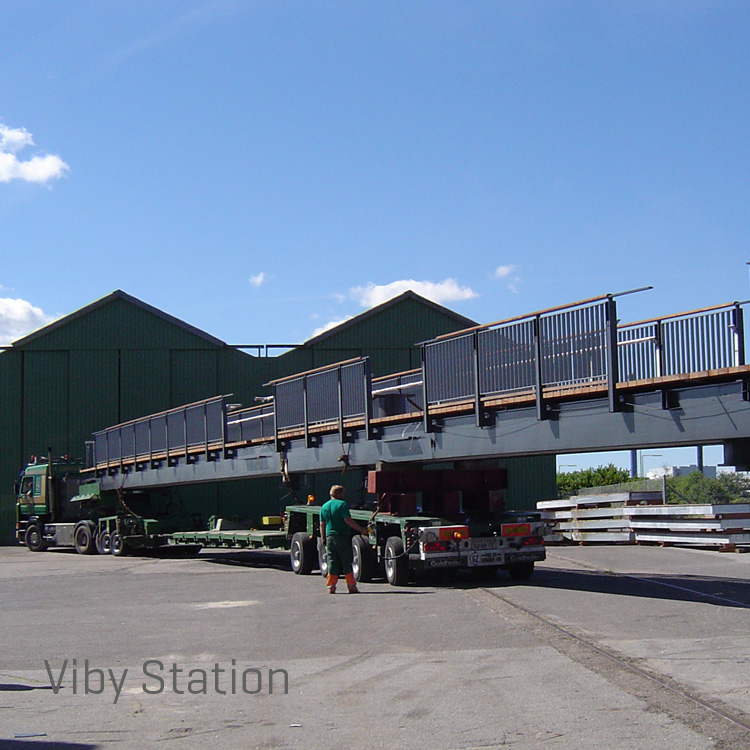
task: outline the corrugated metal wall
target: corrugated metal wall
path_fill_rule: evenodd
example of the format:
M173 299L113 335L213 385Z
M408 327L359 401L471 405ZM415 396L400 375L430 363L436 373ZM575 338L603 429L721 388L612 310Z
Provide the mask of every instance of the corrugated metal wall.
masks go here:
M0 355L0 440L5 449L0 452L0 543L12 541L15 519L13 482L31 455L44 455L49 446L54 455L83 456L85 442L94 430L221 392L246 391L237 395L251 403L257 377L254 357L227 348L213 340L115 295L104 304L94 304L88 313L70 315L70 320ZM200 497L220 497L215 487L197 491ZM242 493L230 488L224 492L229 502Z
M0 444L2 448L0 455L0 544L11 542L15 521L15 500L13 492L13 483L22 467L24 456L21 448L23 412L22 403L22 359L19 352L7 351L0 354Z
M542 500L554 499L557 495L556 474L556 460L554 455L540 456L516 457L500 460L499 466L508 468L508 478L509 486L504 495L507 508L515 510L536 510L536 503Z

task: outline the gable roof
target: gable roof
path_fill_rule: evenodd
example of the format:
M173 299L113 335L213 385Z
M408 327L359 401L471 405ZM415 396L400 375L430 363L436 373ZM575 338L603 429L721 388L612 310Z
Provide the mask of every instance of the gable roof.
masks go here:
M12 342L11 348L22 347L84 316L117 300L122 300L183 330L188 333L203 339L214 346L226 347L226 343L197 328L146 303L120 290L116 290L90 304L43 327L23 337Z
M369 318L377 315L390 308L398 305L407 300L413 300L456 321L460 328L468 328L476 326L476 322L422 296L408 289L401 294L386 301L325 331L324 332L305 341L301 346L304 347L316 345L325 340L359 324Z

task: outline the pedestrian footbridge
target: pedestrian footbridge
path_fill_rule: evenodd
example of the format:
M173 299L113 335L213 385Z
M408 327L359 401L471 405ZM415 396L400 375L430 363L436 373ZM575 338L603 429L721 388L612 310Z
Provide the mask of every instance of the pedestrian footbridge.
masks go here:
M88 450L89 470L98 476L105 488L137 488L329 470L346 467L372 467L379 463L428 463L470 459L724 443L726 463L750 470L750 368L745 363L743 303L733 303L622 325L617 318L617 295L610 294L454 333L421 343L421 368L374 379L366 356L269 382L273 395L265 403L249 408L233 408L223 395L110 427L94 434Z

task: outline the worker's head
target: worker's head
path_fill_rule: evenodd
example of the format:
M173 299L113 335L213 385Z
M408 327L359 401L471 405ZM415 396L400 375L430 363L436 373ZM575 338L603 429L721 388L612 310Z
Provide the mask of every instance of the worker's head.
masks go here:
M340 485L333 485L330 489L330 496L331 498L343 500L344 496L345 488Z

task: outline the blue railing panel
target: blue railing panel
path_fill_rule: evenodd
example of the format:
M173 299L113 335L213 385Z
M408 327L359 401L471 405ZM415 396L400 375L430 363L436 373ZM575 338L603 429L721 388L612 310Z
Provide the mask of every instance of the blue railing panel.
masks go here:
M275 386L274 403L275 403L277 427L281 429L298 428L304 426L304 407L303 384L302 378L280 383Z
M481 331L478 335L479 360L482 364L479 380L481 392L485 395L495 395L532 388L535 384L535 352L533 319L502 327Z
M559 386L598 382L607 378L606 354L607 328L606 307L603 303L540 317L540 327L543 386Z
M277 382L273 382L277 437L279 431L306 428L333 423L340 424L343 419L363 416L367 421L370 407L366 393L369 381L369 360L363 358L353 362L337 363L328 367Z
M470 398L474 392L473 333L423 345L426 383L426 391L430 403L443 403Z
M338 369L335 369L308 375L306 379L307 399L307 413L308 425L323 423L336 418L339 410L338 399Z
M742 338L741 310L735 305L626 326L618 328L618 351L621 381L635 380L674 375L681 375L730 367L744 363L744 342Z
M341 371L342 401L342 414L344 418L356 418L364 415L366 410L366 389L364 380L365 374L363 363L354 363L356 364L342 366Z

